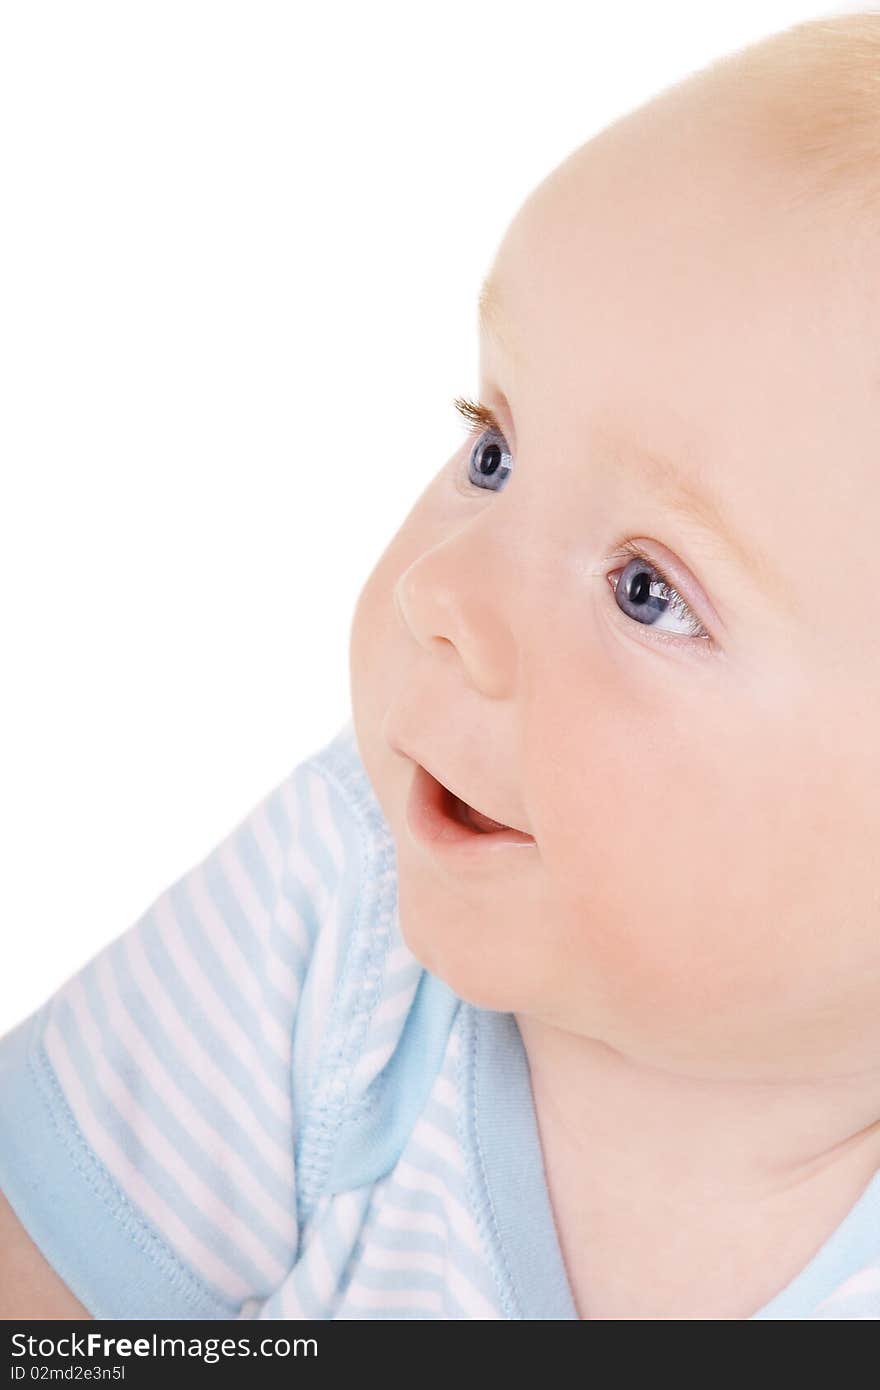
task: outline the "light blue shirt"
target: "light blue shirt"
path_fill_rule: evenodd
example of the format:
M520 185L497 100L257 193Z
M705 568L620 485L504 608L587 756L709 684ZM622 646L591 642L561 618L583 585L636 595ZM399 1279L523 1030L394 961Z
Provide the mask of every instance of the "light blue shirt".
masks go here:
M0 1041L0 1187L45 1257L89 1311L98 1318L282 1318L573 1319L577 1314L554 1225L524 1049L514 1015L474 1008L416 962L399 932L395 846L361 761L350 722L271 791L207 857L159 895L141 916ZM880 1319L880 1172L799 1275L752 1317L774 1319Z

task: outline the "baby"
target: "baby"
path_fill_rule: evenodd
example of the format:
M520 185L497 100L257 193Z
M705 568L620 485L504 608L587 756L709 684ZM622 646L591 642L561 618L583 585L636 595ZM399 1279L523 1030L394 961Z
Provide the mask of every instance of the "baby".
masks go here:
M480 399L457 401L471 433L422 494L366 582L350 630L352 722L274 789L222 843L0 1044L0 1313L6 1317L703 1319L880 1318L880 646L858 596L873 589L880 502L879 260L873 198L880 123L880 16L859 15L800 24L688 78L579 147L524 202L502 242L481 295Z

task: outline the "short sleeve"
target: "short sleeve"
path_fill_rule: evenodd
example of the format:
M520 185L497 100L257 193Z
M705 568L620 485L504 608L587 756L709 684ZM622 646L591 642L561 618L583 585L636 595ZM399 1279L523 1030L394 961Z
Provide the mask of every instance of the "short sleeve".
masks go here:
M299 765L249 812L209 854L159 894L142 915L61 986L41 1007L0 1039L0 1187L35 1244L92 1315L104 1318L250 1318L296 1262L301 1233L296 1146L340 973L349 924L357 908L366 870L364 829L338 778L327 778L317 754ZM351 749L351 724L333 741Z

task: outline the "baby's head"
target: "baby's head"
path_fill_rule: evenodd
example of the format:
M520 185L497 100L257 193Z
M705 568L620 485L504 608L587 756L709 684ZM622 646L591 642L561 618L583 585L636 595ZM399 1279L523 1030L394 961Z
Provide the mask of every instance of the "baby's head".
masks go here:
M804 24L698 74L604 130L555 169L520 208L497 253L483 307L479 400L490 413L431 481L368 578L351 631L352 702L358 745L396 844L401 931L416 957L464 997L481 1006L530 1014L648 1061L711 1077L828 1077L875 1066L880 1050L880 638L873 604L880 539L880 255L873 183L880 140L880 15ZM407 823L415 758L482 812L534 835L533 845L476 840L454 853L432 850Z

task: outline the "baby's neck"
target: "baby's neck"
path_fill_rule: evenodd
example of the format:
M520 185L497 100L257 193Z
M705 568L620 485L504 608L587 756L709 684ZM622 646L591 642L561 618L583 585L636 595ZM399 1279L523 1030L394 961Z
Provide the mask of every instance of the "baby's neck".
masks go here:
M876 1071L842 1081L796 1084L714 1081L677 1075L632 1061L602 1043L560 1031L530 1016L516 1015L528 1059L547 1181L561 1246L579 1315L586 1318L749 1318L798 1274L848 1212L880 1165L880 1078Z

